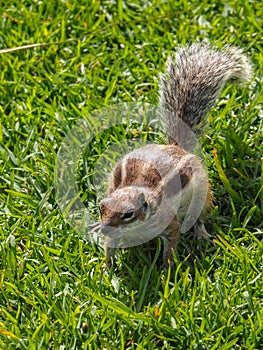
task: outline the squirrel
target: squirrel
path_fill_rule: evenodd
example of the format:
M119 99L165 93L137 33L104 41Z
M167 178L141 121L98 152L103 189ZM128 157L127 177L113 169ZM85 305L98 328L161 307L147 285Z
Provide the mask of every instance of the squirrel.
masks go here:
M200 158L190 152L191 131L200 137L204 128L207 112L213 107L227 83L246 83L251 79L252 68L248 59L239 48L228 46L219 49L209 44L199 43L195 43L185 46L179 46L174 54L168 57L165 72L159 75L159 100L160 116L166 133L169 137L167 144L150 144L134 150L126 155L115 166L108 179L108 186L106 198L102 199L99 206L101 218L100 229L105 238L105 249L106 265L111 266L114 261L116 247L121 247L122 237L129 237L131 245L135 245L134 240L141 243L140 238L144 236L149 240L156 236L160 236L164 241L163 254L163 266L167 269L169 265L174 263L173 255L181 234L193 228L196 239L208 239L212 237L205 228L205 222L213 207L212 193L205 169ZM114 240L117 235L118 239Z

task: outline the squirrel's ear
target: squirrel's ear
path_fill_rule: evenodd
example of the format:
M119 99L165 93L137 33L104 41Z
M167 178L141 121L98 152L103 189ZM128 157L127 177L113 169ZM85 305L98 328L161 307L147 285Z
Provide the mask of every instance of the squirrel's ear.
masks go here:
M141 210L145 213L146 213L148 208L148 204L145 198L144 192L143 194L142 192L139 196L138 201L139 199L139 206Z
M145 202L145 197L144 193L140 193L139 198L138 196L139 207L141 207Z
M105 199L102 199L99 204L100 207L104 207L105 205Z
M99 205L100 216L101 215L102 216L105 206L103 200L102 200Z

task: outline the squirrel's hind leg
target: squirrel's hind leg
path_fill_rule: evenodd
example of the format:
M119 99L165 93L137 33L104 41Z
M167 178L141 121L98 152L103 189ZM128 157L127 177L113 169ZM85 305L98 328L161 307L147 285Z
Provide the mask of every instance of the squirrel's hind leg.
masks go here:
M203 239L210 240L214 237L208 233L205 227L203 220L200 219L199 218L194 226L194 231L195 237L198 241L199 240Z
M212 210L213 206L213 198L210 186L209 186L205 205L203 210L200 216L196 222L193 227L194 231L195 239L199 240L203 239L212 241L214 235L210 235L206 230L204 222L206 221L209 214Z

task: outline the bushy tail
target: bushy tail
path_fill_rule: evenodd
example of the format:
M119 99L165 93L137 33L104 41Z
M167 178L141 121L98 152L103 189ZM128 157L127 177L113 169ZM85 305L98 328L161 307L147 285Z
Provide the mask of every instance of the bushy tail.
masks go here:
M178 137L183 144L183 138L188 136L179 135L183 123L187 124L195 133L202 130L205 120L204 116L213 107L226 83L243 83L247 82L251 79L252 69L250 62L239 48L227 46L220 50L207 44L200 44L196 43L189 46L183 47L179 47L174 55L169 57L166 68L165 73L160 75L160 83L159 102L165 129L172 141L178 143Z

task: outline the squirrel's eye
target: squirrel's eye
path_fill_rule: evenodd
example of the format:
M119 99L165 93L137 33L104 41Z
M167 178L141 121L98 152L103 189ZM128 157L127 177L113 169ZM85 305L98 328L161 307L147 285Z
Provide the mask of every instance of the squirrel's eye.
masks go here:
M130 219L134 216L134 210L132 209L130 209L128 210L121 215L121 219L125 220Z

